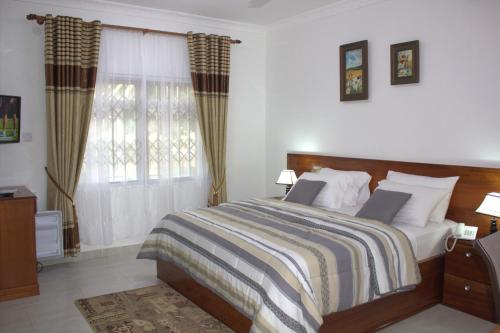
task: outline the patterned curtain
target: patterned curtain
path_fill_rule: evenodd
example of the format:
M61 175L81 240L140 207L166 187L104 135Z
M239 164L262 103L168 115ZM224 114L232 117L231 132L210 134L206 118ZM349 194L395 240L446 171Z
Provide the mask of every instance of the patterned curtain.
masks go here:
M77 216L73 202L73 198L79 179L92 111L92 106L98 61L101 30L100 21L84 22L78 18L46 15L45 24L45 65L46 87L47 137L47 164L46 171L49 178L47 192L47 201L48 209L61 210L63 215L64 244L65 256L73 256L79 253L80 247Z
M197 108L200 128L212 183L209 195L211 205L216 205L227 200L226 183L226 139L228 95L230 63L230 49L231 41L229 37L212 35L196 34L189 32L187 38L190 59L191 73Z

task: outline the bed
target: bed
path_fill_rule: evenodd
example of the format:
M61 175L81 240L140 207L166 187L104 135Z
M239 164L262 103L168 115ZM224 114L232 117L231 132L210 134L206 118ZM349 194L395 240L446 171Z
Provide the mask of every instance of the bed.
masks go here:
M384 253L369 254L370 250L365 249L358 253L351 253L351 257L363 258L364 265L356 266L355 271L360 270L358 275L343 270L333 273L332 277L347 275L361 286L359 294L355 294L356 302L341 295L343 287L331 296L337 301L335 305L325 305L324 298L320 301L313 296L323 292L321 278L316 284L316 290L300 279L300 274L291 274L299 265L292 269L281 269L279 263L263 269L279 277L272 280L260 280L266 284L281 284L284 276L288 283L287 288L275 288L282 290L295 286L296 288L280 299L278 295L274 302L265 302L267 306L258 316L266 318L273 317L275 328L282 326L283 331L300 332L368 332L409 316L441 301L443 272L442 239L453 227L452 221L421 232L407 227L386 229L368 223L362 228L379 230L364 237L385 239L391 248ZM384 179L389 169L410 173L438 177L461 176L452 198L447 217L452 220L478 225L483 233L487 227L487 220L473 213L487 192L494 190L500 186L500 170L494 169L359 159L303 154L288 154L288 168L295 170L298 175L317 166L349 170L366 171L372 175L371 190L380 179ZM152 250L155 244L154 238L143 248L142 257L157 259L158 277L169 284L211 314L225 323L237 332L248 332L253 324L248 318L254 304L251 300L237 301L220 290L229 290L227 283L224 288L214 288L216 278L210 279L199 272L207 272L206 266L199 267L198 273L184 263L196 257L191 254L179 256L182 260L166 260ZM256 200L252 202L232 204L236 206L223 206L219 214L227 214L229 209L247 213L246 209L255 209L251 213L255 216L259 214L278 214L293 215L294 220L300 218L301 223L312 223L317 230L336 222L336 229L346 231L343 224L352 222L349 215L298 208L283 207L284 203L270 200ZM191 247L198 247L198 252L209 249L205 257L218 251L213 244L203 244L192 241ZM363 279L363 274L375 279L377 289L374 293ZM255 331L264 331L268 328L266 320L257 320L254 315L254 324L258 321L259 328L253 327ZM211 231L213 243L222 228L229 225L213 225ZM203 213L195 219L206 219L211 224L222 220L221 216L210 221L209 213ZM298 324L284 315L292 310L300 320ZM157 230L157 234L173 232L164 227ZM385 265L375 262L378 258L386 258ZM320 304L320 310L314 310L313 302ZM192 232L200 226L194 223L190 227ZM399 259L399 255L413 259L404 261ZM253 242L261 241L260 247L267 246L261 238ZM189 232L182 228L175 235ZM281 313L275 303L281 303ZM313 270L312 265L305 269ZM412 269L412 263L418 268ZM233 221L233 217L225 219ZM282 255L289 253L287 249Z

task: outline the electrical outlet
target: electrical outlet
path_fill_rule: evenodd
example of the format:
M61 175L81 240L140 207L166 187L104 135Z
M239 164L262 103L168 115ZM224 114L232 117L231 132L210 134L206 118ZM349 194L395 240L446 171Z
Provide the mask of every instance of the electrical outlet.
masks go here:
M32 133L30 132L24 132L26 133L22 133L21 136L22 142L32 142Z

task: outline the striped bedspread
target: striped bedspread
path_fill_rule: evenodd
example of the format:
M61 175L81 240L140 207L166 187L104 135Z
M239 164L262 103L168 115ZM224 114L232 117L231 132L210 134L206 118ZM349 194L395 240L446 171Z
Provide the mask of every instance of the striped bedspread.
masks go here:
M402 232L395 228L376 221L347 216L315 208L273 199L254 199L248 201L229 203L214 207L167 215L151 233L141 248L138 258L161 259L173 262L188 272L191 276L226 300L253 321L252 332L317 332L322 323L322 316L337 311L344 310L394 292L411 288L420 282L420 274L410 242Z

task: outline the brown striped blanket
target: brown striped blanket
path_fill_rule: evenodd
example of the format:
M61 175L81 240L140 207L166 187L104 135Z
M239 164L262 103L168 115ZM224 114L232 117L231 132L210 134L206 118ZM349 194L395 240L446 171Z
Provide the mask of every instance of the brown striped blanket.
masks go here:
M397 229L377 221L348 216L312 207L271 199L254 199L248 201L228 203L212 208L207 208L167 215L151 233L141 248L138 258L160 259L173 262L184 269L198 281L232 304L241 312L253 321L252 332L317 332L322 323L322 316L367 302L391 293L412 288L421 281L420 274L413 250L407 237Z

